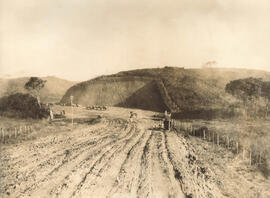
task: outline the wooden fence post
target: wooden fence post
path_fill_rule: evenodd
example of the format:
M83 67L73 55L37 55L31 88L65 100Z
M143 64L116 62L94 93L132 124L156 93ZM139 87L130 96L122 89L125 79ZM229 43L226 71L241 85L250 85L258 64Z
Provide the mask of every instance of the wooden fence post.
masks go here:
M3 141L4 144L5 142L5 131L6 130L2 129Z
M12 128L9 128L8 132L9 131L8 133L9 135L9 138L13 137L12 136Z
M252 151L250 147L250 149L249 161L250 167L252 164Z
M258 153L255 157L255 165L259 164L259 156Z

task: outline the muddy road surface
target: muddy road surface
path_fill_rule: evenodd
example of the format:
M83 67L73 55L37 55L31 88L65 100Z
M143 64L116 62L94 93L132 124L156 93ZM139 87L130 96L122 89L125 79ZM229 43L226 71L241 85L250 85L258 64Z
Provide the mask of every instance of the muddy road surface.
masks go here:
M1 146L1 197L61 197L65 198L86 197L100 198L111 197L119 198L136 197L168 197L173 198L198 197L226 197L221 193L214 180L214 176L211 169L207 168L199 161L195 153L195 149L188 140L181 135L174 132L166 132L152 128L155 122L147 117L140 116L136 122L131 123L124 119L113 118L113 112L110 119L104 118L99 123L88 125L79 124L70 130L57 133L53 133L31 140L14 144Z

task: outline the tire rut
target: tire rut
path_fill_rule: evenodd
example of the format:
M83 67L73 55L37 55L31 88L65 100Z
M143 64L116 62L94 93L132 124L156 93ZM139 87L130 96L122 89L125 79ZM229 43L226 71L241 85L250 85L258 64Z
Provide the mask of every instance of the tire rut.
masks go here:
M151 145L150 144L152 140L153 135L153 131L151 131L151 133L143 149L143 152L141 158L141 162L140 166L141 168L139 176L139 179L137 187L137 191L136 193L138 197L151 197L152 191L152 186L150 180L152 170L151 169L151 154L150 149Z
M167 153L168 158L170 162L173 167L174 175L175 179L178 181L182 191L185 195L187 198L188 196L189 195L185 192L184 185L182 180L182 176L181 173L178 169L176 164L173 159L172 153L170 151L168 147L168 137L166 132L165 135L165 146Z
M137 157L142 155L143 149L140 149L141 146L145 145L149 138L151 133L150 134L145 131L144 130L143 134L135 144L128 151L125 159L121 165L115 181L110 190L107 197L118 197L121 195L134 194L136 189L136 185L135 181L139 174L138 170L136 166L140 165L140 162L135 159Z
M129 137L129 136L132 132L132 126L131 129L125 134L124 135L119 137L119 139L115 139L105 144L101 145L93 150L84 158L79 161L76 165L72 167L68 173L66 175L59 183L55 188L51 189L51 195L55 193L57 196L64 193L67 194L72 194L75 192L68 192L71 191L73 187L72 188L73 185L75 189L77 188L81 188L82 184L83 184L87 177L87 174L89 174L93 171L95 163L97 164L100 159L101 159L109 153L111 149L115 149L120 142ZM74 178L72 177L77 178L77 175L85 175L79 180L81 181L77 181L78 179L71 179ZM88 164L92 167L91 169L87 168ZM70 186L67 190L66 186ZM87 173L84 171L88 169ZM97 160L94 163L93 160ZM74 184L74 180L75 182L76 183L78 184Z
M67 149L63 152L62 150L62 155L50 158L50 159L45 160L45 162L41 164L45 164L47 165L52 163L47 163L50 161L48 160L54 159L61 156L62 158L63 154L65 156L65 152L67 151L71 153L72 152L78 152L76 153L72 153L73 155L72 157L66 158L64 157L62 160L57 159L61 162L60 163L59 165L54 167L47 175L43 176L43 179L41 179L37 182L36 182L29 187L24 190L23 193L28 193L36 189L40 184L45 182L49 180L50 177L59 171L59 169L69 162L74 160L85 153L87 154L89 151L89 149L94 148L96 149L101 148L102 148L102 146L114 143L116 138L115 134L111 134L100 139L93 144L92 143L84 144L83 148L82 145ZM38 166L38 170L40 170L41 167ZM33 174L35 173L35 170L32 170ZM106 144L106 140L110 142ZM113 139L113 141L109 141L112 139ZM99 147L97 148L94 147L97 146ZM81 150L84 149L83 151Z
M165 134L165 144L168 155L168 158L173 167L175 179L179 182L182 191L186 197L194 197L199 198L210 197L214 197L213 193L215 190L215 197L223 197L220 192L215 186L215 184L210 183L212 179L208 180L211 176L208 170L202 166L202 162L198 161L193 151L194 149L192 145L186 140L182 136L178 137L175 133Z
M166 185L166 189L168 189L167 193L168 194L163 196L172 197L185 197L178 182L177 181L174 176L174 170L173 166L170 162L169 157L168 159L168 154L165 143L165 132L158 132L156 133L155 134L155 140L157 152L157 156L160 168L158 169L161 170L165 180L168 185L167 187Z
M122 139L115 142L115 145L107 149L93 164L90 168L88 172L85 173L82 179L78 185L77 185L75 190L70 197L72 197L76 196L86 182L87 178L91 175L96 168L98 169L97 166L103 162L104 159L105 161L107 156L107 164L109 160L111 160L115 154L118 154L117 151L121 150L127 143L131 138L136 136L138 134L134 133L132 134L135 128L134 129L134 125L130 131L129 131L128 135L124 136ZM101 166L101 167L96 175L99 175L101 170L107 165L106 162L105 164ZM121 144L122 142L126 142L122 145ZM128 136L131 134L131 137ZM119 144L121 145L118 145Z

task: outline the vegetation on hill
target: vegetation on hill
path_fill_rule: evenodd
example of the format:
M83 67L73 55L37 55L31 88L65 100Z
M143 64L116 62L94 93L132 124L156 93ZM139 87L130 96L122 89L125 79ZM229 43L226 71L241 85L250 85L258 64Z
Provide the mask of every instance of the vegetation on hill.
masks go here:
M226 85L225 91L230 94L239 99L241 102L240 104L244 110L246 116L255 118L256 117L263 117L267 118L269 109L270 101L270 81L264 81L258 78L254 78L250 77L248 78L240 79L232 81Z
M37 77L31 77L28 82L26 82L25 86L24 84L24 88L33 96L36 97L38 102L39 106L41 105L40 102L40 90L45 87L46 80L43 80Z
M0 115L2 116L20 118L28 118L39 119L48 117L49 113L47 109L45 108L40 107L40 106L37 99L29 94L25 94L17 93L8 96L2 97L0 100Z
M243 69L216 69L212 68L204 69L187 69L175 67L163 67L165 68L144 69L120 72L116 74L107 76L103 76L77 84L69 89L61 100L62 103L69 103L70 94L74 96L74 102L85 105L109 105L139 108L157 111L162 111L166 108L174 112L179 116L189 116L193 118L199 115L195 112L210 112L211 116L213 111L217 115L226 115L230 116L235 113L231 111L231 107L238 99L225 92L226 84L233 80L241 78L254 77L266 80L270 80L270 73L262 71L254 71ZM141 93L139 97L137 93ZM144 107L142 104L146 104Z

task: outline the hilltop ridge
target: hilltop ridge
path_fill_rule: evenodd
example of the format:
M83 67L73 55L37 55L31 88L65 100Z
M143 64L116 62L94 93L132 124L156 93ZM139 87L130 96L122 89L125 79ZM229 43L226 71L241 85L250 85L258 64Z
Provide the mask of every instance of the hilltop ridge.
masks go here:
M111 75L105 75L87 81L81 82L71 87L65 94L61 100L62 103L69 103L70 94L74 96L74 102L84 105L104 105L126 107L157 111L163 111L166 109L175 112L210 110L225 108L230 102L230 97L224 91L226 84L233 80L241 78L252 77L261 78L265 80L270 80L270 73L265 71L242 69L205 68L203 69L188 69L176 67L167 67L161 68L143 69L124 71Z

